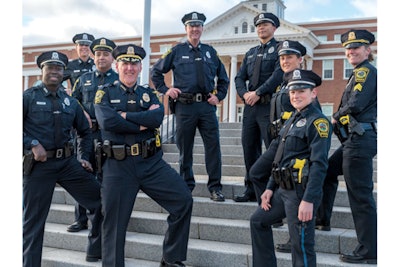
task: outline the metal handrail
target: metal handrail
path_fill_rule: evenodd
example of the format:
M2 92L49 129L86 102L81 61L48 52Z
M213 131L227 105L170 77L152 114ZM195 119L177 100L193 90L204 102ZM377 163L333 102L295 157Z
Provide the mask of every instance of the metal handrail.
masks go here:
M159 97L161 98L159 102L164 103L165 109L165 113L163 121L160 127L160 131L161 139L162 143L169 144L175 143L176 127L176 118L174 113L173 115L170 111L169 103L168 98L164 94L160 94Z

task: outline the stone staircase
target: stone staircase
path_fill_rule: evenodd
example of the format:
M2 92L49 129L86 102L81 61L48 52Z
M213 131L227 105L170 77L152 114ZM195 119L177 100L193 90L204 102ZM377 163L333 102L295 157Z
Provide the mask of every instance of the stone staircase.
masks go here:
M252 267L252 260L251 241L249 225L249 219L256 207L256 203L237 203L232 200L233 195L240 193L244 190L243 179L245 171L241 143L241 123L221 123L220 128L223 170L222 184L226 201L217 203L209 199L209 193L206 186L207 178L204 163L203 147L201 137L196 137L194 152L194 171L197 185L193 193L194 201L186 265L198 267ZM74 220L74 199L61 188L57 187L54 192L52 206L46 223L42 266L62 267L101 266L101 262L93 263L85 262L85 252L88 230L77 233L70 233L66 231L66 226ZM166 221L167 213L153 201L143 193L139 193L136 201L127 232L125 253L127 266L149 267L158 266L162 255L162 243L167 225ZM360 267L364 265L342 263L339 259L339 253L349 253L356 247L357 242L343 178L340 176L340 184L336 197L331 224L332 228L331 232L316 231L316 246L318 267L330 267L343 266ZM174 168L178 170L178 151L175 144L163 144L164 157ZM288 236L287 224L274 230L274 239L275 243L287 242ZM291 254L277 253L278 266L291 266ZM340 144L337 139L333 137L331 152ZM377 185L376 164L376 158L374 164L374 180ZM376 198L376 189L374 193Z

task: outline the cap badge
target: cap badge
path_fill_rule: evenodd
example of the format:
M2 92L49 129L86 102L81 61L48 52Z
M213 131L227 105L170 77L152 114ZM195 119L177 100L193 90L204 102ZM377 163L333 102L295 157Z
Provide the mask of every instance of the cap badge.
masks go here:
M135 51L133 46L129 46L127 49L127 54L131 54L134 55L135 53Z
M88 38L87 34L83 34L82 40L83 39L84 40L88 40Z
M284 41L282 47L285 48L289 48L289 42L288 41Z
M52 59L55 60L59 60L59 56L57 52L53 52L52 55Z
M194 12L192 15L192 20L198 20L198 14Z
M349 32L348 37L349 42L351 40L355 40L356 38L355 32Z
M301 74L300 70L294 70L293 73L292 79L301 79Z
M259 19L263 19L264 18L264 14L262 12L259 16Z
M106 45L106 40L104 38L100 40L100 45Z

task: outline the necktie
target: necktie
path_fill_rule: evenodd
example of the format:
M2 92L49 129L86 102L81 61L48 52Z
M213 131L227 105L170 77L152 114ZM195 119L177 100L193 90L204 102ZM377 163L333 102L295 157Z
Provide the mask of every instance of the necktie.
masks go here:
M62 128L62 108L60 102L59 102L55 91L51 93L52 97L51 96L52 104L52 109L54 121L54 141L56 148L63 148L64 146Z
M197 80L199 91L199 92L203 92L206 93L204 74L203 63L202 55L198 47L194 48L193 48L195 52L195 60L196 66Z
M134 92L134 88L129 88L127 91L128 94L127 109L128 112L135 112L136 110L136 94Z
M99 73L98 77L99 79L99 83L98 84L99 86L104 85L105 78L106 74L104 73Z
M256 90L259 82L259 79L261 67L261 63L263 58L265 45L261 45L258 50L257 56L254 67L251 83L253 90Z

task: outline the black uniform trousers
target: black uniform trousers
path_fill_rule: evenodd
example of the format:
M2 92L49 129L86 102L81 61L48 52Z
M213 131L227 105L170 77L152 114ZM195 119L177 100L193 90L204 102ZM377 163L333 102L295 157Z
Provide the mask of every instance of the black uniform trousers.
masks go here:
M102 221L100 191L100 185L92 174L83 169L80 163L74 155L67 158L57 159L53 158L49 159L45 162L36 162L30 175L23 177L23 255L24 267L41 267L42 250L45 224L52 200L54 189L57 183L65 189L77 201L89 210L89 219L91 220L92 226L88 237L89 239L87 250L87 254L97 256L101 255L101 225Z
M323 197L320 205L317 211L316 223L320 225L330 226L330 222L335 198L337 192L338 184L338 176L343 174L342 164L343 162L343 146L340 146L329 158L329 163L326 176L324 181L323 188Z
M162 159L162 150L151 157L144 160L141 156L128 156L123 160L118 160L111 158L107 158L103 166L102 198L104 219L103 228L103 242L102 267L121 267L125 266L124 261L125 255L124 251L126 234L127 228L138 192L141 190L156 202L169 213L167 220L168 225L163 244L163 257L167 262L186 261L191 216L193 201L190 191L177 172Z
M364 134L360 136L354 133L349 135L349 139L343 143L343 173L347 188L348 195L357 237L359 244L354 252L367 258L377 258L377 218L376 203L373 197L373 190L374 186L373 177L373 159L377 153L377 135L375 131L371 130L366 130Z
M271 225L279 222L286 217L292 246L291 252L292 256L292 266L297 267L303 266L316 267L316 254L314 250L315 223L315 219L307 222L303 223L298 220L298 210L304 191L301 185L296 185L295 190L287 190L279 188L275 191L271 201L271 207L268 212L259 207L257 209L251 217L250 222L250 226L252 242L253 267L264 267L266 266L273 267L277 266L272 230ZM314 208L314 214L316 212Z
M275 155L276 149L267 149L256 161L251 167L249 173L249 180L253 186L254 192L258 203L260 204L261 200L260 198L266 189L267 184L272 170L272 165Z
M194 139L196 132L196 128L198 129L202 138L204 145L206 171L208 175L208 182L207 186L210 192L222 189L221 180L221 170L222 166L220 146L219 126L216 114L216 107L210 104L206 101L201 102L195 102L192 104L184 104L177 101L175 110L176 118L176 129L177 145L180 155L179 161L180 165L180 174L183 178L192 192L196 184L193 171L193 153Z
M75 222L79 222L83 224L87 224L88 219L87 214L87 212L85 208L77 202L75 204L75 212L74 210L75 218ZM95 157L94 146L94 142L90 152L89 161L91 164L94 170L97 180L101 183L102 178L101 174L97 173L97 165ZM92 140L96 139L100 141L101 141L101 132L99 128L98 130L94 131L92 131ZM79 144L80 140L78 137L78 142ZM79 160L80 156L78 156Z
M271 139L269 132L269 125L270 103L262 103L258 102L253 106L245 105L243 113L242 136L242 146L244 155L244 159L246 171L245 179L246 193L251 195L254 194L254 189L251 181L249 178L249 173L250 169L262 153L262 143L263 141L266 149L267 149L270 143Z

